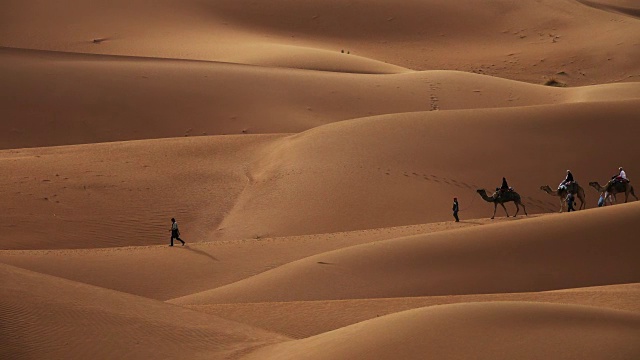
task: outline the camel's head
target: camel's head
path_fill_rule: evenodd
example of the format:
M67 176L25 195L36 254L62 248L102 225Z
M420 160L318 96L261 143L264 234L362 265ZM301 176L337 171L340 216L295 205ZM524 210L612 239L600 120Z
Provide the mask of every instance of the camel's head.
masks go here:
M480 194L485 193L486 193L486 190L484 189L477 189L476 192Z
M540 190L545 191L548 189L551 190L551 188L547 185L542 185L544 186L540 186Z
M598 184L598 182L592 182L594 181L590 182L589 181L589 185L593 187L597 186Z

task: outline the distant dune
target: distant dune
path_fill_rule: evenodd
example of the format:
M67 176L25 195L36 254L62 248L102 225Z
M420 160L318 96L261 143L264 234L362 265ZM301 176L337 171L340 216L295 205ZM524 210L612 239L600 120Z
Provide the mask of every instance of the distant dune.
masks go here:
M284 0L257 2L245 0L163 0L151 6L145 1L97 0L81 3L71 0L63 0L51 3L34 0L2 0L3 13L0 17L0 46L59 51L222 61L286 67L337 69L344 61L348 53L414 70L451 69L494 75L538 84L558 73L564 73L560 77L575 85L639 80L640 66L636 60L640 55L636 35L640 29L640 24L627 14L638 9L634 2L620 0L579 2L574 0L512 1L504 0L482 3L470 0L453 2L442 0L406 0L399 4L385 0L345 2L338 0L318 0L311 2ZM321 64L313 60L319 55L319 51L328 51Z
M599 194L588 182L606 183L623 167L634 189L640 175L640 4L632 0L401 0L263 0L0 0L0 208L0 359L480 359L640 359L640 273L637 234L640 205L634 195L617 194L617 204L597 209ZM585 192L584 210L563 214L563 197L540 190L547 184L553 193L569 169ZM477 192L485 190L489 197L505 176L524 204L516 219L513 202L505 210ZM171 219L176 217L185 246L169 247ZM458 198L461 222L453 222L452 200Z

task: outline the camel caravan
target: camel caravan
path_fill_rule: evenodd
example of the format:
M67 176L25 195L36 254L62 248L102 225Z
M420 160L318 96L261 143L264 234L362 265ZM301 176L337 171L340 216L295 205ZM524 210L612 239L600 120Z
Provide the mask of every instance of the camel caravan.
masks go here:
M579 210L586 208L585 195L585 190L574 179L570 170L567 170L567 174L564 180L559 184L558 188L554 190L548 185L544 185L540 187L541 190L551 195L560 199L560 213L566 208L568 212L575 211L574 205L576 197L580 201ZM625 204L628 200L630 194L637 200L633 187L628 179L625 171L620 166L618 174L614 175L603 187L597 182L589 182L589 185L595 189L600 195L598 206L612 205L616 203L616 195L621 193L625 194ZM501 186L495 189L493 194L489 196L485 189L478 189L477 191L484 200L494 204L494 212L491 219L494 219L498 204L502 206L507 216L510 217L504 203L508 202L514 202L516 206L516 212L513 217L516 217L522 207L526 216L527 214L525 206L521 200L521 196L510 187L509 187L505 177L503 177Z

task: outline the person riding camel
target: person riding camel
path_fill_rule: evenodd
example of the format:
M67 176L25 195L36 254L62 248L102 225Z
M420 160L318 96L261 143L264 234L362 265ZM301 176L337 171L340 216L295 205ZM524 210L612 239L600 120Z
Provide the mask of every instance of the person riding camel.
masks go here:
M505 192L510 190L510 187L508 185L505 177L502 178L502 183L500 189L501 191Z
M569 185L574 182L574 179L572 174L570 170L567 170L567 174L565 178L560 184L558 187L558 189L563 190L567 189L568 185Z
M502 178L502 183L500 187L496 188L496 190L494 194L494 198L496 198L500 196L500 195L513 190L513 189L509 187L507 181L505 177Z
M626 173L621 166L620 168L619 166L619 173L613 176L610 182L611 182L612 184L617 182L626 183L624 182L629 183L630 181L627 177Z

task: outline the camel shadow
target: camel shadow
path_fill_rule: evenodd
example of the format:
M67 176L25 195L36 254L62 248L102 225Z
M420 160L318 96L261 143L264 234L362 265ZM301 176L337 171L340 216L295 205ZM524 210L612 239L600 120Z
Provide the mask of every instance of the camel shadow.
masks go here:
M185 245L183 248L190 251L202 256L208 257L210 259L214 261L221 261L208 253L202 250L197 249L189 247L188 245Z

